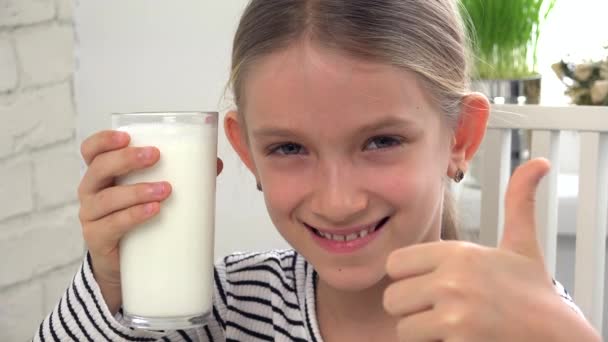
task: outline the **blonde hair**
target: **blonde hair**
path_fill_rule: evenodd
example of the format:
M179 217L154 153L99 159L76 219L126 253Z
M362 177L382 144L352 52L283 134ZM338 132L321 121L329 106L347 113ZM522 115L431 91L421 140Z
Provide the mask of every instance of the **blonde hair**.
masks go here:
M249 70L255 61L269 54L285 48L299 39L309 39L320 46L340 51L356 58L389 64L416 73L429 93L432 100L444 115L447 125L454 129L458 122L462 97L466 94L469 86L469 45L456 0L250 0L241 19L233 41L231 84L236 106L241 109L246 108L243 85ZM448 189L445 191L441 239L458 239L453 204Z

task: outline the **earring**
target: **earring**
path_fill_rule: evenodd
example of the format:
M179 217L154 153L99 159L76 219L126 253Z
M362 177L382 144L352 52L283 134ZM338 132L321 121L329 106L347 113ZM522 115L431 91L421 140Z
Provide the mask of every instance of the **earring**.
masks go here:
M259 182L257 182L256 185L257 190L261 192L262 190L263 192L262 187L260 182Z
M462 170L458 169L456 172L456 173L453 178L453 180L457 183L461 182L464 177L464 172Z

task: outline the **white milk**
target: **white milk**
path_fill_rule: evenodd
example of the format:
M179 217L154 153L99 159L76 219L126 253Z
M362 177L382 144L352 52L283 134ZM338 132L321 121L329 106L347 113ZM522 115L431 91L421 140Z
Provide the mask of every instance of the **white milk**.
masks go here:
M160 213L125 236L120 243L120 254L123 306L126 313L134 316L159 318L191 316L210 313L212 305L214 220L217 142L217 127L213 125L198 125L183 123L143 123L117 128L131 135L131 146L156 146L160 151L160 160L153 167L132 173L120 179L120 184L132 184L142 182L168 181L172 187L172 193L161 205Z

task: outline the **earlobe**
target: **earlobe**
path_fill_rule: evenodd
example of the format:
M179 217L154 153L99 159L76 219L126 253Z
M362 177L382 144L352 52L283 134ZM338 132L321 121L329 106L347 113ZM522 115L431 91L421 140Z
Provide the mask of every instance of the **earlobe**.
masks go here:
M472 93L463 97L461 105L461 110L459 122L454 133L454 138L451 151L451 160L448 169L448 175L452 178L458 170L466 172L468 167L468 163L473 157L477 151L482 141L486 131L490 107L489 102L485 96L479 93Z
M243 162L257 178L257 173L253 161L248 143L246 139L246 127L239 117L238 113L235 111L231 111L226 114L224 120L224 129L228 140L235 151Z

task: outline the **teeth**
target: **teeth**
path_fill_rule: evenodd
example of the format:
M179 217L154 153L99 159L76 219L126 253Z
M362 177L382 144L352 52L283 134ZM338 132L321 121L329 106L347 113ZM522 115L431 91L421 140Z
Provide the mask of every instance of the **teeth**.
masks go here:
M331 239L336 241L343 242L346 240L346 237L342 235L333 234L331 238Z
M316 234L326 239L341 242L347 242L362 238L374 232L388 220L388 218L385 218L377 224L366 229L364 229L358 232L353 233L346 235L341 235L328 233L320 231L311 227Z
M345 238L346 241L350 241L354 240L359 237L359 233L354 233L347 235Z
M362 230L358 232L345 235L332 234L320 231L315 229L315 231L318 235L327 239L336 241L341 242L345 242L352 241L359 238L362 238L375 231L377 227L373 226L372 227Z

